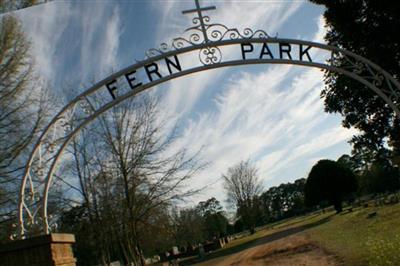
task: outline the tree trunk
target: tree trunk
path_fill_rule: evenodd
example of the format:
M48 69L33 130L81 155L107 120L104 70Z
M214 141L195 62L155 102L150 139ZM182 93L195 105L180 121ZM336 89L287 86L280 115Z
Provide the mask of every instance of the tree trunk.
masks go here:
M342 201L337 199L335 200L334 200L333 204L337 214L341 212L342 212L343 208L342 210Z
M255 228L253 225L250 230L250 233L253 234L255 233Z
M137 224L136 223L132 223L131 228L132 228L133 248L133 257L134 257L137 264L136 265L144 266L145 265L145 261L141 247L139 241Z

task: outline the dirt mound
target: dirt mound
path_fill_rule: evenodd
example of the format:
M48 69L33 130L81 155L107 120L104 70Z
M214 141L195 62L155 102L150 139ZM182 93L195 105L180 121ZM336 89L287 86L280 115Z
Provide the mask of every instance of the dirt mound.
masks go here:
M293 247L279 248L266 253L260 256L256 256L251 259L255 260L267 260L275 256L287 256L310 252L316 249L315 245L309 244L306 244L302 245Z
M303 236L295 235L264 244L261 240L259 245L255 244L255 246L238 253L228 256L222 260L220 260L214 264L211 260L207 265L230 266L246 265L253 266L263 265L286 266L302 265L313 266L330 266L343 265L338 258L322 249Z

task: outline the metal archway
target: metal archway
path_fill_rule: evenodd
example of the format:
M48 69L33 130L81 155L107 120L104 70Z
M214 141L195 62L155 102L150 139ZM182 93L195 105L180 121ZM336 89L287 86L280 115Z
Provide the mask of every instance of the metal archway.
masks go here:
M50 229L47 211L47 199L54 172L64 150L76 134L85 126L104 112L128 98L157 85L183 76L202 71L224 67L254 64L287 64L313 67L340 73L360 82L380 96L394 111L396 115L400 117L399 105L400 85L398 81L381 68L367 59L345 50L324 44L300 40L274 38L262 30L254 31L246 27L241 33L238 29L229 28L221 24L210 24L210 17L202 15L202 11L215 9L215 7L201 8L196 0L196 9L183 11L184 14L196 12L197 16L192 21L194 25L186 30L183 37L173 39L171 44L162 43L158 49L150 49L146 54L146 59L137 62L126 68L119 71L97 83L68 103L51 121L44 130L35 144L27 162L20 190L18 216L20 237L24 237L30 226L40 220L43 225L43 233L49 233ZM338 59L344 60L347 64L338 66ZM101 98L104 102L93 104L95 99Z

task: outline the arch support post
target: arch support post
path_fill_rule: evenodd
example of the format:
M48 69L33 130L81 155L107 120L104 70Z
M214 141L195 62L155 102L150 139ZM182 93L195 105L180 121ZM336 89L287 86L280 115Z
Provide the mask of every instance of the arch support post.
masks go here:
M49 234L15 241L1 245L0 246L0 266L76 266L76 260L73 255L72 246L75 242L75 237L71 234Z

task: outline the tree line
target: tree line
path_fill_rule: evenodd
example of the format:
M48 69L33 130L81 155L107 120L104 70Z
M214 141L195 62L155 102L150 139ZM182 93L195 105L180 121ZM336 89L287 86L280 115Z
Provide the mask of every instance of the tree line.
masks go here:
M358 198L365 196L375 197L387 193L397 192L400 188L400 174L399 167L390 160L389 154L384 158L377 159L365 165L360 165L355 158L349 155L343 155L335 161L326 159L320 160L311 168L307 177L298 179L292 182L284 183L261 192L262 187L255 167L248 161L243 161L230 168L227 175L223 175L228 199L233 201L236 208L236 217L235 228L246 229L253 233L256 227L313 211L332 205L338 214L343 210L343 203L351 204ZM245 184L256 181L252 186L258 189L250 189ZM239 198L242 194L245 198Z

